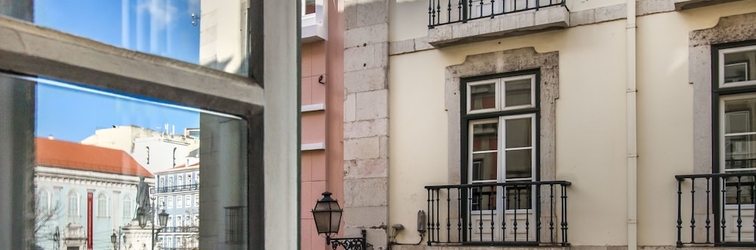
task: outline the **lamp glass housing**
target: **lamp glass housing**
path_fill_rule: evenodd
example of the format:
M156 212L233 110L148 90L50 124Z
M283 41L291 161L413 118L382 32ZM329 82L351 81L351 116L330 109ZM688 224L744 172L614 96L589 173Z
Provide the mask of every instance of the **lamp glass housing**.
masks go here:
M167 223L168 214L164 211L166 210L162 210L161 213L158 214L158 218L160 227L166 227Z
M116 233L114 232L111 236L111 243L115 244L117 239Z
M318 233L319 234L325 234L329 235L338 233L343 210L340 207L337 201L331 198L331 193L327 191L323 193L324 196L321 200L317 201L315 208L312 211Z

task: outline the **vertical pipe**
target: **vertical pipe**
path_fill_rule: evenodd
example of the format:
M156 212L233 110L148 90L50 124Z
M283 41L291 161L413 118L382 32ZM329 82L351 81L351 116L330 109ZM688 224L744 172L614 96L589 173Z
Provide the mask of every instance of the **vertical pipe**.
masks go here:
M636 35L637 31L636 22L636 0L627 0L627 24L626 28L627 60L626 64L627 68L626 108L627 146L627 160L626 164L627 168L627 232L628 250L637 250L637 147L637 108L636 101L637 95L636 62Z

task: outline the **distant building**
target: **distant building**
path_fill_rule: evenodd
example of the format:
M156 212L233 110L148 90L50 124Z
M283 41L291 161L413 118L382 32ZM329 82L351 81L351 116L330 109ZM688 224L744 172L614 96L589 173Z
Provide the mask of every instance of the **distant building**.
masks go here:
M81 141L82 144L92 145L122 150L129 153L137 162L153 173L159 171L170 169L178 165L185 164L190 152L194 151L198 152L199 144L199 139L188 135L176 135L173 131L169 132L167 125L165 131L161 132L146 128L129 125L96 130L94 135L88 137ZM192 131L184 131L188 134L192 134ZM199 135L198 129L194 134Z
M151 189L151 195L157 197L160 210L164 209L169 215L166 227L162 230L158 236L163 248L191 249L199 246L199 179L199 170L200 164L197 158L188 159L189 165L183 164L175 167L169 170L161 171L155 173L157 180L157 188Z
M144 176L147 183L154 185L153 175L126 152L119 150L70 142L40 138L36 138L36 163L34 180L37 197L37 223L35 227L38 246L44 249L82 250L87 249L113 249L110 236L122 226L130 222L135 216L136 207L135 200L139 177ZM57 248L53 236L57 230L60 236L59 248Z

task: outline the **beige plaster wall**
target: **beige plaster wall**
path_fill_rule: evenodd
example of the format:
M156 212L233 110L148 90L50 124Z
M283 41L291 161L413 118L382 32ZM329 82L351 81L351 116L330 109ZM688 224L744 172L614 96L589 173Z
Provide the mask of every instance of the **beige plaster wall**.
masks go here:
M620 20L536 34L399 55L390 57L390 149L390 224L401 223L407 228L398 237L399 242L407 243L419 240L415 226L416 211L427 210L425 185L449 184L447 155L447 115L454 115L444 111L444 71L446 67L462 63L468 55L533 46L540 53L557 51L559 55L559 98L556 105L557 179L570 181L574 184L569 188L569 241L574 245L626 245L627 196L625 95L626 63L625 20ZM688 35L690 31L714 26L719 17L756 11L755 1L744 1L682 12L672 12L643 16L638 19L637 53L638 111L638 225L639 245L673 245L675 240L676 200L676 182L673 175L693 173L693 100L692 85L688 84ZM414 18L403 19L398 13L422 11L421 6L414 10L396 10L398 1L391 6L391 40L422 37L425 33L417 31L412 35ZM584 6L603 5L605 1L583 1Z

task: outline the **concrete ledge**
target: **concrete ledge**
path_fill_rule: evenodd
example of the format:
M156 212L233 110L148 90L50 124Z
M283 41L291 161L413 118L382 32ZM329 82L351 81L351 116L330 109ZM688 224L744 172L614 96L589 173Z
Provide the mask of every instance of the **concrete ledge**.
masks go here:
M719 4L738 1L743 1L741 0L673 0L674 4L675 10L684 10L697 8L702 7Z
M200 108L207 108L207 103L221 104L228 107L227 113L244 114L248 105L262 107L265 101L263 89L254 81L245 77L197 65L116 47L6 17L0 17L0 69L32 75L36 75L104 87L108 89L122 92L141 93L148 89L156 98L178 102Z
M474 42L495 39L512 36L529 34L557 29L565 28L570 26L570 15L568 10L563 6L545 8L535 11L529 11L498 16L490 19L488 18L473 20L466 23L457 23L446 25L437 26L428 30L427 43L437 48L464 43Z
M309 143L305 144L301 144L301 151L307 151L320 150L324 150L325 148L325 143Z
M323 103L316 103L318 104L302 105L301 108L301 112L303 113L308 112L321 111L325 110L325 104Z

